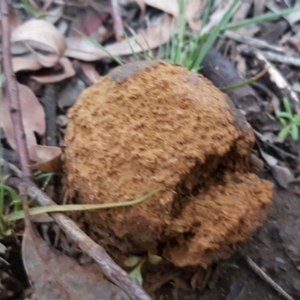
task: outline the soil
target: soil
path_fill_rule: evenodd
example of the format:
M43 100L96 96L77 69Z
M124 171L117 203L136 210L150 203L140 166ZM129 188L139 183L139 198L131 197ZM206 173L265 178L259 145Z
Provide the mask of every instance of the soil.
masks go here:
M271 199L273 187L268 181L261 180L254 174L249 172L249 161L254 139L251 128L225 95L204 78L191 72L180 66L159 62L150 63L142 62L131 64L115 69L96 84L84 92L71 111L66 137L66 171L70 192L75 195L75 200L84 203L119 202L124 199L133 199L154 190L163 189L158 195L143 203L129 208L114 209L85 214L89 226L89 234L97 228L103 228L118 240L121 248L128 253L143 254L147 253L162 255L176 266L183 267L200 265L205 268L212 262L228 257L235 251L239 244L249 237L265 219Z
M300 298L300 259L300 251L299 247L300 241L300 227L299 223L300 203L300 197L296 195L291 189L285 190L277 187L274 194L274 199L271 211L268 219L258 231L253 238L249 240L240 253L228 260L221 263L222 267L217 273L217 278L213 278L209 283L207 288L201 291L190 290L187 292L186 288L180 288L176 293L173 285L166 284L156 293L157 299L163 300L170 299L194 300L198 299L205 300L276 300L284 299L265 282L254 273L249 267L246 262L245 258L246 254L261 267L277 283L290 295L296 300Z

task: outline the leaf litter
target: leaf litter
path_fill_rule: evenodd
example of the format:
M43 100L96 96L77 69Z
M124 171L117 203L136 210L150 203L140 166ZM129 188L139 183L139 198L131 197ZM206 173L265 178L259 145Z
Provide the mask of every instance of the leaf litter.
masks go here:
M122 61L127 62L132 59L132 51L142 56L146 51L150 56L156 54L156 50L162 44L167 44L177 32L180 15L177 1L170 1L167 6L161 1L150 0L128 1L121 1L121 9L124 22L128 22L134 29L129 32L129 37L120 42L112 41L113 34L109 13L109 3L104 1L100 6L93 1L84 1L78 4L82 10L76 14L81 17L70 28L67 22L68 7L63 1L42 1L38 7L35 1L28 1L44 18L38 19L27 15L23 24L19 14L19 8L10 12L9 19L13 32L12 39L13 69L21 83L24 76L34 82L38 82L41 86L50 83L62 84L62 91L65 84L79 76L78 71L72 64L78 60L83 74L94 84L113 66L108 54L89 40L77 34L73 29L77 29L101 44L105 50L116 56L122 56ZM254 156L265 161L265 168L259 167L273 177L281 188L289 192L294 184L297 191L297 179L300 173L299 142L288 137L284 140L276 138L283 125L276 119L278 111L283 111L283 98L287 96L292 103L292 108L297 114L299 105L299 74L293 66L299 58L299 11L285 16L279 21L269 21L265 28L263 22L238 29L231 28L233 34L239 34L248 41L242 40L224 32L215 46L222 55L235 59L234 63L244 73L242 79L249 78L258 73L266 65L270 66L267 74L258 80L257 85L253 84L254 94L241 94L242 88L238 89L231 94L244 101L241 109L254 129L263 137L272 137L259 140L258 150ZM38 100L43 89L31 93L29 85L19 84L22 106L23 120L28 138L28 148L34 168L46 172L61 170L62 164L60 158L62 151L59 147L48 147L43 140L46 124L43 109ZM55 264L65 266L64 272L69 268L77 268L78 264L73 260L58 253L54 249L39 238L30 236L25 231L23 243L34 245L26 245L23 259L27 266L33 282L39 293L47 290L47 283L52 274ZM248 15L258 16L265 11L279 11L291 7L287 1L281 3L272 0L264 1L253 0L243 4L237 8L232 20L236 22L243 21ZM187 21L192 31L198 30L201 25L201 18L209 1L195 1L189 0L187 8ZM233 1L214 1L208 21L202 29L204 33L215 27L225 15L226 9ZM8 108L6 95L4 94L2 106L2 125L7 143L15 150L14 134ZM59 111L57 125L84 88L83 84L68 101L68 93L57 102ZM95 280L88 271L80 269L72 279L76 284L86 277L92 290ZM116 296L120 295L120 290L102 278L98 283L99 293L105 291L116 291ZM123 15L131 4L141 8L139 16L132 22ZM246 51L245 43L261 41L267 43L269 49L266 53L257 46L252 44L251 53ZM283 18L289 27L277 38L271 27L279 25ZM149 7L163 12L150 18ZM288 231L283 219L281 235ZM62 288L77 293L76 286ZM47 260L51 261L48 270L42 262ZM40 270L33 270L30 266L38 263ZM283 239L288 247L288 236L284 234ZM60 136L62 146L64 131L62 128ZM70 274L62 272L64 279L69 278ZM271 98L271 93L278 100L276 104ZM293 250L293 259L299 254ZM253 119L253 106L257 117ZM38 272L46 276L37 277ZM268 264L267 260L263 257L263 263ZM222 63L215 67L222 69ZM72 85L66 85L68 89L72 89ZM86 299L88 292L81 297ZM64 118L63 127L68 120ZM292 286L297 292L297 285ZM299 1L295 1L295 5L299 5ZM283 51L277 51L279 46ZM215 79L210 79L217 85ZM283 283L289 288L289 283ZM90 13L85 15L84 10ZM83 22L85 16L87 22ZM253 103L253 95L256 99Z
M92 273L88 267L82 266L72 259L58 251L39 237L31 230L26 229L23 236L22 249L23 262L27 273L34 286L35 292L34 292L38 299L49 300L58 299L73 300L88 299L86 300L106 299L117 300L126 299L123 292L113 284L104 279L102 272Z

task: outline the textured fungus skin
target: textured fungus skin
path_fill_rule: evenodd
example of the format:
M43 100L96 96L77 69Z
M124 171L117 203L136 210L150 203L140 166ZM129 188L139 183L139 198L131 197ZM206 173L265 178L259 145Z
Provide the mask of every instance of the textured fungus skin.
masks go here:
M136 206L98 211L86 214L86 219L92 231L100 228L109 232L111 237L120 242L120 250L130 253L143 253L148 252L161 254L175 265L180 267L200 265L205 266L212 262L229 256L239 243L247 239L264 221L272 198L273 186L269 183L248 172L249 166L249 158L254 139L251 129L243 117L233 106L227 97L202 76L192 73L180 66L159 62L145 62L138 64L134 63L126 66L117 68L83 93L69 114L70 119L66 136L66 170L68 186L79 203L105 203L118 202L136 198L156 189L164 189L158 195Z

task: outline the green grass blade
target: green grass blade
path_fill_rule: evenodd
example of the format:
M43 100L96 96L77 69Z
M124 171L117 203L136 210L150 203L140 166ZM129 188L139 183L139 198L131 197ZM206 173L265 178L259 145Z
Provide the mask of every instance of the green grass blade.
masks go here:
M264 14L253 18L247 19L244 20L239 22L228 24L223 26L222 31L223 32L226 30L232 30L236 29L250 25L274 20L287 15L294 12L299 11L300 11L300 6L296 6L298 7L291 8L274 13L273 12Z
M293 140L296 141L297 141L299 137L299 133L298 128L296 124L292 124L291 127L291 128L290 132Z
M143 47L138 41L139 40L135 39L134 40L139 47L141 48L145 59L150 60L150 61L154 59L153 58ZM143 35L142 36L143 38L146 43L147 43L148 47L149 50L150 48L147 42L147 41Z
M202 62L210 48L211 48L216 40L219 36L221 32L221 29L226 26L226 25L229 21L233 15L236 7L239 2L239 0L234 0L232 4L225 14L223 18L220 22L212 31L209 35L203 46L197 59L192 66L191 69L198 70L202 64Z
M290 131L290 127L292 126L288 125L285 127L279 132L278 137L281 138L285 139L289 133Z
M224 87L220 87L218 88L222 91L228 91L243 87L250 84L254 83L256 81L264 75L266 74L267 70L267 68L264 69L256 75L245 81L237 84L235 85L228 86Z
M44 15L42 14L32 5L31 4L28 0L21 0L22 3L21 3L24 10L31 15L32 15L37 18L44 18Z
M278 118L285 118L291 120L293 119L293 116L290 114L286 112L279 112L277 115Z
M82 205L78 204L62 205L57 205L41 207L36 207L28 209L31 216L40 214L45 213L65 212L76 211L83 211L90 210L103 209L121 207L130 206L135 205L144 201L152 197L161 191L160 190L156 190L145 195L137 199L129 201L115 203L95 204L90 204ZM18 211L5 216L5 221L15 221L24 218L24 211Z
M289 100L286 98L283 99L283 104L286 112L290 115L292 116L292 111Z
M294 114L293 121L293 122L299 126L300 124L300 113L299 113L295 115Z
M186 16L187 0L178 0L178 3L180 11L180 24L178 36L177 46L175 52L175 56L173 62L176 63L180 63L180 58L183 51L184 38L184 34L186 25Z
M73 29L84 38L89 41L97 47L102 50L110 57L114 60L120 65L124 65L117 57L113 55L108 51L101 45L95 40L93 39L81 32L76 29Z
M125 31L124 30L124 34L127 42L131 50L133 57L135 61L139 61L139 57L135 51L133 49L131 44Z

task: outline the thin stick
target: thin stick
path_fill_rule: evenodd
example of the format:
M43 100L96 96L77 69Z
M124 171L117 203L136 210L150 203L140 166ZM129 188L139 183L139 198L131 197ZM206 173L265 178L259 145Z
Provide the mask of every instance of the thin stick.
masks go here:
M20 160L21 168L24 180L25 181L29 181L31 176L31 171L29 167L29 157L27 145L25 132L22 120L22 115L20 101L19 97L19 93L12 66L11 52L10 29L8 19L8 5L7 0L0 1L2 30L2 37L3 53L2 60L3 68L5 76L6 84L6 88L9 98L9 103L11 119L14 126L15 136L18 153Z
M293 300L293 298L288 294L274 281L260 268L259 267L248 255L246 258L246 260L250 268L261 278L269 284L270 284L273 289L275 290L282 296L286 299L289 300Z
M117 41L121 41L123 36L124 31L123 22L121 16L121 14L119 4L117 0L111 0L112 12L112 17L114 22L114 26L115 36Z

